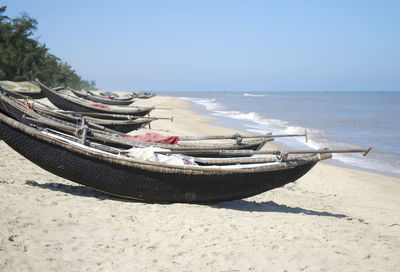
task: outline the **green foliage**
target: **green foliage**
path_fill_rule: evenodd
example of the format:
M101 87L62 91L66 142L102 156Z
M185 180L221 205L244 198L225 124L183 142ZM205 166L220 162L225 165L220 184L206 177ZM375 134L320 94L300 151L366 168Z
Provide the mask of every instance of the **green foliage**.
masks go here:
M31 37L36 30L38 22L24 13L19 17L12 19L2 14L6 11L6 6L0 7L0 80L21 81L31 81L37 78L48 86L54 87L62 85L77 89L87 89L96 87L94 81L89 82L81 79L69 65L50 53L48 48Z

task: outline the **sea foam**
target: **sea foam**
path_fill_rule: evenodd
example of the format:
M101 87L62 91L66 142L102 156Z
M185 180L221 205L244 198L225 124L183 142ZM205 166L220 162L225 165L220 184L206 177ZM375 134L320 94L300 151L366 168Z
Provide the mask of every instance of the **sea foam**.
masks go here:
M254 97L265 97L268 95L260 94L256 94L244 93L243 96Z

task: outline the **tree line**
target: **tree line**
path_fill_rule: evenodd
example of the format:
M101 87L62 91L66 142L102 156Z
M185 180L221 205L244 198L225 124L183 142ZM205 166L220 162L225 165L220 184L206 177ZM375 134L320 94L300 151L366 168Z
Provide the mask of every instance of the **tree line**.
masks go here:
M30 81L37 78L49 86L54 87L62 85L77 89L89 89L95 87L95 81L91 81L83 80L68 64L49 52L48 48L32 37L33 33L37 30L38 23L36 19L29 17L27 13L22 13L21 16L12 19L4 15L7 7L3 5L0 9L0 80L21 81Z

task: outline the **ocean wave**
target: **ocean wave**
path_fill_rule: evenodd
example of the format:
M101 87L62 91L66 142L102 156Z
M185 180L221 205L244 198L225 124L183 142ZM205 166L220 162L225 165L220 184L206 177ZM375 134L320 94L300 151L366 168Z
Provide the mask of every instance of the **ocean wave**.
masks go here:
M256 94L244 93L243 96L254 97L265 97L268 95Z
M331 149L346 149L359 148L361 147L342 142L336 142L328 138L324 131L313 128L307 128L299 126L295 126L284 120L268 118L255 112L245 112L228 110L213 98L185 98L197 104L204 106L212 115L237 120L246 121L241 123L246 131L262 135L267 133L280 134L303 134L307 129L308 137L307 143L303 137L290 137L274 138L277 142L282 144L290 149L311 149L316 150L328 147ZM333 154L333 159L348 166L362 169L371 170L384 173L390 173L396 176L400 176L400 170L393 164L384 163L380 160L370 156L365 158L360 156L360 154Z
M197 98L183 97L179 97L193 102L199 105L203 106L208 110L212 112L220 109L224 109L224 108L221 104L217 103L215 99L213 98Z
M235 111L225 111L217 110L212 113L215 115L217 115L232 118L232 119L245 120L253 121L254 122L260 118L260 117L257 113L253 112L243 113L245 112Z
M383 163L382 160L366 158L358 156L354 154L333 154L333 159L337 160L345 164L345 165L349 165L360 169L367 169L376 171L380 173L385 173L385 174L389 173L394 175L395 176L399 176L400 174L400 169L394 165L389 164L387 163Z

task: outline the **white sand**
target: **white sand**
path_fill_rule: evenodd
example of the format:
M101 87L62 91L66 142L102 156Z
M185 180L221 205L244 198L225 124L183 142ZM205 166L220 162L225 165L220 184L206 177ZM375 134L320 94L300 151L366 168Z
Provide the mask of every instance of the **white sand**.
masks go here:
M247 199L210 205L172 204L150 204L122 200L111 197L50 174L25 159L0 140L0 227L0 271L267 271L400 271L400 179L335 166L322 162L297 182ZM156 110L152 116L174 116L174 122L156 120L151 126L160 130L170 130L169 134L191 135L232 134L233 130L205 124L210 118L199 115L191 111L187 103L175 98L157 97L147 100L141 100L137 104L154 104L164 107L173 107L174 111Z

